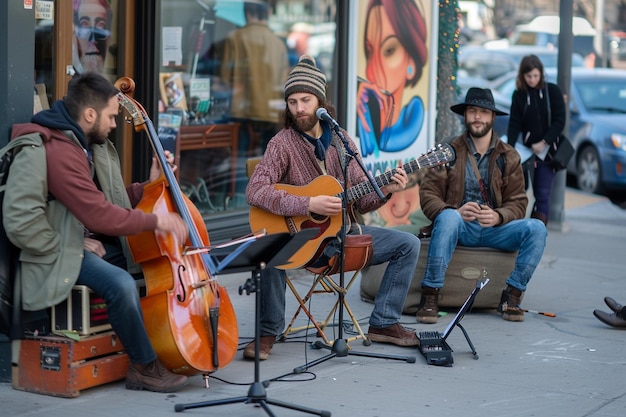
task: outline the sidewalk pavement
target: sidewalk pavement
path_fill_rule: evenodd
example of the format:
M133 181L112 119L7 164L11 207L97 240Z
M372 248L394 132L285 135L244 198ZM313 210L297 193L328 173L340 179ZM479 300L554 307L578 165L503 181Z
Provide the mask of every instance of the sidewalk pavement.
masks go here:
M416 349L379 344L364 347L360 341L351 342L352 351L416 357L415 364L404 361L351 355L331 358L298 375L290 375L293 369L328 354L328 350L311 348L307 341L317 340L313 332L307 337L297 334L276 345L269 360L260 363L260 380L272 380L266 390L267 398L327 411L336 417L462 416L467 417L501 416L604 417L626 415L626 386L623 382L626 369L624 346L626 333L606 326L593 317L592 311L597 308L609 311L602 300L607 294L626 304L626 212L606 199L567 189L565 198L567 233L550 230L546 251L525 296L523 307L530 310L555 312L556 319L528 313L523 323L504 322L494 310L479 310L465 316L463 323L480 357L475 360L460 329L455 328L447 341L453 349L454 366L450 367L429 366ZM155 417L176 415L175 405L246 396L255 376L253 362L243 360L241 350L229 365L211 375L207 390L200 375L192 377L189 386L174 395L126 390L122 381L83 391L77 399L64 399L13 390L8 383L0 384L0 407L1 415L63 417L144 415ZM230 294L238 319L241 347L254 335L254 296L238 295L238 288L249 277L244 274L217 277ZM253 404L237 403L185 410L182 415L301 416L310 414L269 404L269 412ZM360 300L356 282L346 298L365 331L372 306ZM403 316L403 324L418 330L443 330L452 317L452 313L433 325L418 324L412 316ZM313 310L321 317L335 299L322 295L313 298ZM287 320L296 305L293 297L288 293ZM310 281L307 275L294 280L301 290Z

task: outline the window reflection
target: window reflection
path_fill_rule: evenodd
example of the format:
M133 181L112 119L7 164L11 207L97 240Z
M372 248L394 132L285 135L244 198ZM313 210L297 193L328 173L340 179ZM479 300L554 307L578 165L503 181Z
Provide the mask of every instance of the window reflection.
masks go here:
M180 129L180 165L179 178L183 189L204 214L247 208L245 193L246 182L245 165L246 158L262 155L267 143L280 128L280 116L285 107L283 87L287 75L301 54L308 53L315 57L320 67L326 74L331 89L332 61L335 45L335 1L291 1L177 0L162 0L161 13L161 77L159 129ZM203 128L216 124L232 126L232 133L230 140L217 139L218 131ZM171 90L166 86L169 80L180 80Z

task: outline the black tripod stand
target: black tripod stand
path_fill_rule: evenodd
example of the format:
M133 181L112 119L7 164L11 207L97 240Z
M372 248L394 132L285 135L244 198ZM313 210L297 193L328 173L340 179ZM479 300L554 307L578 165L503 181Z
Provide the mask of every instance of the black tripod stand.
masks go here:
M269 399L267 396L264 383L260 379L260 368L259 351L260 329L261 277L261 271L266 268L285 264L298 249L315 235L319 233L319 229L307 229L293 235L286 233L268 235L258 239L243 250L236 258L231 260L225 251L216 250L211 252L213 257L229 258L228 265L222 269L222 273L230 273L252 271L251 277L239 289L240 295L244 291L248 294L255 292L255 343L254 382L250 385L247 395L210 401L186 404L175 404L175 411L180 412L188 409L238 403L247 403L258 404L271 417L275 417L268 405L274 405L306 413L327 417L332 416L329 411L314 409L282 401Z
M344 144L345 154L345 161L343 161L344 191L342 194L342 226L338 236L340 243L339 257L340 261L340 281L339 285L343 290L345 287L345 278L344 274L345 258L346 225L350 223L348 217L348 167L350 159L355 160L366 175L369 181L371 187L371 191L375 191L381 199L386 199L379 185L352 150L340 127L326 114L331 121L331 125ZM338 336L331 345L318 341L313 343L314 347L330 349L331 353L299 367L294 368L294 373L302 373L311 367L324 362L335 357L358 356L387 359L400 360L410 363L415 363L416 359L415 356L409 356L389 355L355 351L349 349L347 342L343 337L343 319L345 291L338 291L338 317L339 323ZM326 120L323 114L326 112L319 108L317 114L318 118Z

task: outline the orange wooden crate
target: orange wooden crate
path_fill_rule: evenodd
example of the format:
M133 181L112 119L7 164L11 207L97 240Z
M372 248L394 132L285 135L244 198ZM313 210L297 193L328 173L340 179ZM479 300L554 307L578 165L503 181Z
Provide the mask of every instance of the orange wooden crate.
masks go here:
M54 336L33 337L21 341L18 365L13 367L12 374L12 385L15 389L55 396L72 398L80 396L80 391L86 389L125 378L129 363L128 357L114 332L108 332L82 338L78 341L62 337Z

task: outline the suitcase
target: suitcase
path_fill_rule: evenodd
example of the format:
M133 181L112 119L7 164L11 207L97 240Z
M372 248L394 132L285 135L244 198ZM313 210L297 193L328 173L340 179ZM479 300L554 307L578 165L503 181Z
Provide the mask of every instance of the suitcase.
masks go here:
M63 337L55 336L31 337L20 341L19 362L12 370L12 385L14 389L61 397L73 398L79 396L82 390L125 378L129 363L128 355L123 351L123 346L113 331L82 338L78 341Z
M444 285L439 294L438 303L440 308L459 308L465 301L468 295L475 287L478 280L489 278L491 282L477 296L474 302L474 308L496 308L500 302L502 290L506 287L506 280L514 268L517 252L507 252L491 248L481 247L469 247L457 246L454 252L446 273ZM404 314L415 314L421 298L421 282L424 276L430 239L421 239L421 248L418 262L403 309ZM360 294L362 301L373 302L381 282L387 263L371 266L362 270Z

